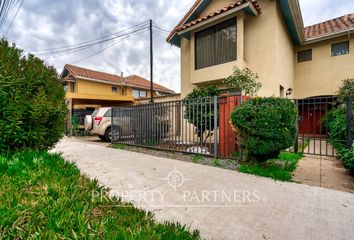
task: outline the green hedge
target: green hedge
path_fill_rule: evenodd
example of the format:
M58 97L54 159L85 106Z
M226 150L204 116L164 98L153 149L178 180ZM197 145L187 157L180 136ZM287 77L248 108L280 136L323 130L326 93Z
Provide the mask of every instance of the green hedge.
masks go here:
M58 74L54 68L46 66L43 61L31 55L23 56L23 51L19 49L14 45L10 45L6 40L2 39L0 41L0 147L0 152L18 150L29 148L45 150L53 146L61 137L64 131L65 123L65 118L67 110L64 99L65 93L62 85L59 81Z
M254 98L247 101L239 107L235 108L231 115L231 121L237 132L241 145L246 151L248 158L257 160L258 161L265 161L272 158L277 158L281 151L292 146L295 142L297 130L297 111L294 103L289 100L272 97L268 98Z

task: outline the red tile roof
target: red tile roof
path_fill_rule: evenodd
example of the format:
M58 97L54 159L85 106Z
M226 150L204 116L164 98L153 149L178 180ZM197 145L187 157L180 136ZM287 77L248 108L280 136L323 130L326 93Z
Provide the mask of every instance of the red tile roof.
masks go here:
M126 78L127 79L126 84L134 86L139 87L146 89L150 89L150 81L145 79L141 77L136 75L133 75ZM173 94L175 93L174 91L156 83L154 83L154 90L165 92Z
M251 2L256 10L257 10L260 14L261 10L259 3L258 4L257 0L239 0L219 10L215 11L211 13L206 16L202 17L192 21L181 26L177 25L176 29L174 30L179 31L181 31L186 29L197 24L206 20L214 17L219 15L223 13L231 10L244 4L248 2Z
M75 77L82 77L89 78L112 83L123 84L123 82L128 85L139 88L150 89L150 81L143 78L139 76L135 75L130 76L122 78L122 77L115 75L98 71L87 69L67 64L63 67L65 68ZM175 93L174 91L163 86L158 84L154 83L154 90L160 91L162 92L174 94Z
M88 69L66 64L64 68L66 68L73 76L77 76L90 78L105 81L119 83L120 83L124 80L122 78L116 75L111 74L93 70Z
M350 14L348 14L340 17L316 24L306 27L305 27L304 31L305 35L305 39L307 40L324 37L326 36L335 34L339 32L350 30L354 29L354 13Z

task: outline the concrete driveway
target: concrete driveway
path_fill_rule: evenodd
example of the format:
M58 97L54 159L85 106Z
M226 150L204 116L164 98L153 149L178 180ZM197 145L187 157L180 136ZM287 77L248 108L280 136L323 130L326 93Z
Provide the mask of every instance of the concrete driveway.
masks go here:
M199 229L203 238L212 239L346 239L353 239L354 233L354 194L292 183L284 183L227 170L169 159L109 148L95 144L64 138L53 151L63 152L63 156L66 160L75 162L82 172L92 178L96 178L103 184L111 189L111 194L120 196L126 201L131 201L137 206L154 212L157 220L177 221L194 229ZM93 197L99 197L99 193L93 193Z

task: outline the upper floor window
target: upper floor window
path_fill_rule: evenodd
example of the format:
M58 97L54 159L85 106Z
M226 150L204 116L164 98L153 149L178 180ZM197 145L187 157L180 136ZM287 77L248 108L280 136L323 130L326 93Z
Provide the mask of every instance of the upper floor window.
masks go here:
M67 92L68 90L68 85L66 83L64 86L64 91Z
M117 86L112 86L112 93L117 93L118 91Z
M311 61L312 59L312 49L308 49L308 50L299 51L297 55L297 61L298 63L302 62Z
M147 96L147 92L144 90L133 89L132 93L135 98L140 98L145 97Z
M75 82L70 82L70 92L75 92Z
M237 48L236 19L234 18L206 29L196 33L195 36L195 68L199 69L211 66L228 62L236 60L237 56Z
M349 41L346 41L344 42L332 44L332 48L331 55L334 56L338 56L342 55L349 54Z

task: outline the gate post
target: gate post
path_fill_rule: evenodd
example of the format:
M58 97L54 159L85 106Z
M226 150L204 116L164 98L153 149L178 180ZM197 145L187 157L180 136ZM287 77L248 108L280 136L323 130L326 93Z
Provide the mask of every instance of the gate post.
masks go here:
M351 96L347 96L346 99L346 115L347 135L347 139L346 144L348 148L351 148L353 144L352 131L352 98Z
M294 145L294 153L298 153L298 140L299 124L299 115L297 112L297 122L296 120L297 130L296 137ZM297 98L295 101L295 105L298 113L299 110L299 106Z
M218 156L218 148L217 131L217 122L219 117L218 112L218 97L216 96L214 96L214 157L217 158Z

